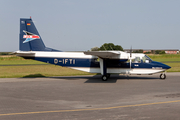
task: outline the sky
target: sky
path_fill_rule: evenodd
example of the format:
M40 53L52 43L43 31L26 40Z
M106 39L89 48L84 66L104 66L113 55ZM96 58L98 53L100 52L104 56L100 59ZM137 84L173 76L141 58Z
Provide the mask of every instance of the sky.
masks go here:
M46 0L32 0L28 1L24 0L0 0L0 52L10 52L19 50L19 42L20 18L28 18L32 17L32 19L46 46L52 48L64 51L85 51L89 50L94 47L99 47L105 43L112 43L116 45L121 45L125 49L131 49L131 45L133 49L180 49L180 6L179 8L180 2L179 0Z

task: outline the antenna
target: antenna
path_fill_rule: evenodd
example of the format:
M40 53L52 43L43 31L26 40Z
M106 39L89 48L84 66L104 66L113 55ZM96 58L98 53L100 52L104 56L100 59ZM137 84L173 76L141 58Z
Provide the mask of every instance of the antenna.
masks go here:
M107 51L104 45L103 46L106 51Z
M112 50L114 49L110 46L110 47Z

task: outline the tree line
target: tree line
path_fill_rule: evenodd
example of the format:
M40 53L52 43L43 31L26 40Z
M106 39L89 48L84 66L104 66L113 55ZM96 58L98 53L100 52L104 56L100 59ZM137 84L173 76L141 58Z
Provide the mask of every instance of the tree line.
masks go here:
M123 51L123 48L119 45L115 45L112 43L105 43L99 48L100 47L95 47L91 48L91 51L98 51L111 50L116 50Z

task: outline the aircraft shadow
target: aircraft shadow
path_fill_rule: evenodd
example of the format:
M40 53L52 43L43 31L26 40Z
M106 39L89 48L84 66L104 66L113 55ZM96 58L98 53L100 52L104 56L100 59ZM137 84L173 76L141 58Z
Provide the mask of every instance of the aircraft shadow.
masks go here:
M153 76L134 76L118 75L113 75L106 81L102 81L101 79L101 75L96 75L92 76L64 76L60 77L62 76L56 77L51 77L49 78L61 79L72 80L87 79L84 83L115 83L119 80L153 80L157 79L155 80L161 80L157 77Z
M43 77L47 77L41 74L30 74L28 75L21 77L24 78L34 78Z
M87 80L83 83L116 83L117 79L108 79L108 81L102 81L101 76L102 75L96 75L92 76L64 76L60 77L62 76L56 77L50 77L53 78L59 79L72 80L77 80L83 79Z
M133 76L119 75L113 75L106 81L102 81L101 79L101 75L97 76L92 76L94 77L89 79L84 83L115 83L120 80L151 80L160 79L157 77L149 76L145 77L147 76Z

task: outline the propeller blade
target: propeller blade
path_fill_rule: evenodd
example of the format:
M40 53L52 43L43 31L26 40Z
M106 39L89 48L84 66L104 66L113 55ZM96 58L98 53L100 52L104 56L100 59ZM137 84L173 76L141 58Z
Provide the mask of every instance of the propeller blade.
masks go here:
M132 52L132 47L131 45L130 54L130 70L131 68L131 64L132 60L131 62Z
M130 54L130 59L132 56L132 47L131 45Z

